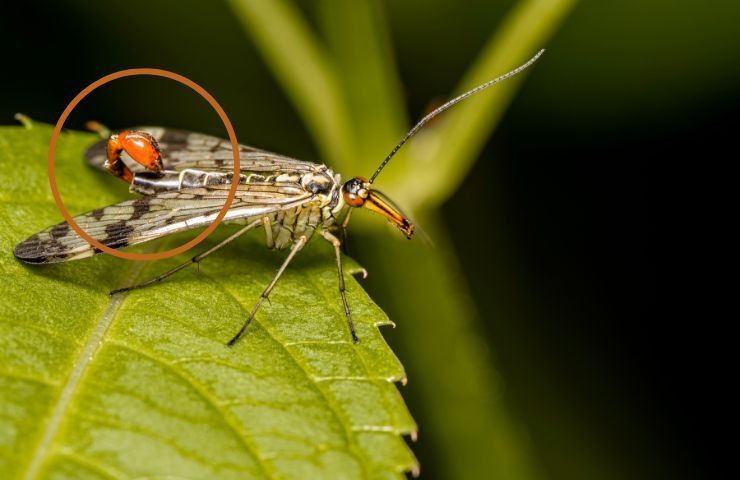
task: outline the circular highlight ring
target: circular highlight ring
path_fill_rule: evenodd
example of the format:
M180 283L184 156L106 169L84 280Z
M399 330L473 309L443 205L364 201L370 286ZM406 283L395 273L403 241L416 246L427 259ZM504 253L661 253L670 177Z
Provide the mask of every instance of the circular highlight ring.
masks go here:
M74 98L66 107L55 125L50 142L48 156L48 174L51 191L55 202L59 210L70 227L81 237L94 247L101 251L120 258L131 260L158 260L172 257L193 248L207 238L217 227L225 217L235 197L239 185L240 167L239 146L234 129L227 115L215 98L199 85L186 77L166 70L150 68L136 68L122 70L109 74L93 82L79 93ZM124 252L107 246L92 237L78 226L62 202L57 186L55 171L55 155L57 141L63 126L72 111L86 96L99 87L119 78L139 75L164 77L178 82L192 89L207 101L220 117L227 131L232 148L234 164L232 183L224 205L212 223L202 232L197 236L183 245L162 252L144 253L136 253Z

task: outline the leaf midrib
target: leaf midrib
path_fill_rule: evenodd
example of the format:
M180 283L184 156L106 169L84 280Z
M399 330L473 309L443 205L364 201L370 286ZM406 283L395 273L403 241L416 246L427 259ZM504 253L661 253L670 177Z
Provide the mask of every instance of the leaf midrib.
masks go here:
M128 294L123 294L110 297L106 308L87 341L77 357L58 398L49 420L45 426L43 434L35 450L24 475L24 480L31 480L36 478L43 464L50 452L60 426L85 372L99 350L106 332L110 327ZM127 272L123 276L124 280L133 280L139 275L145 266L143 262L136 262L128 268Z

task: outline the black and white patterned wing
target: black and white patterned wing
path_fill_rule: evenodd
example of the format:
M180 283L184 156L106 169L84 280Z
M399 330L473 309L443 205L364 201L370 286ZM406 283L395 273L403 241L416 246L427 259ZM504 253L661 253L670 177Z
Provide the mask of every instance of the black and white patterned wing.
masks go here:
M168 191L134 200L130 200L92 211L74 218L75 222L91 236L105 245L117 249L145 242L177 232L206 226L213 221L225 203L229 185L219 187L186 189L181 191ZM56 263L89 257L102 252L75 233L66 222L61 222L30 237L16 246L13 252L17 258L27 263L42 264ZM314 196L298 185L261 185L257 188L242 185L223 221L229 221L261 216L302 205L310 201Z
M134 128L149 133L157 140L163 161L165 170L182 170L188 168L204 170L220 170L233 168L233 155L231 143L227 140L212 136L198 133L161 127L145 127ZM315 164L295 159L244 145L240 145L240 169L245 172L309 171ZM92 145L85 153L85 160L95 168L102 169L105 161L107 140L101 140ZM145 169L129 158L126 153L122 151L122 158L133 172L141 172Z

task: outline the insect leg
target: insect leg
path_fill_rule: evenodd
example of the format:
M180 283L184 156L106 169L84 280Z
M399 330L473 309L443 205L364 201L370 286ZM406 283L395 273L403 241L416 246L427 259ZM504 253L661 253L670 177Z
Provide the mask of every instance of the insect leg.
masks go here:
M343 305L344 311L351 336L354 343L358 343L359 340L356 334L354 323L352 319L351 313L346 299L344 278L341 257L341 243L338 238L326 230L320 232L323 237L333 245L335 252L338 274L338 286L340 295Z
M110 291L110 295L124 292L149 286L158 283L172 275L189 266L198 263L208 256L215 252L235 239L260 224L262 220L255 220L239 230L216 245L205 251L193 257L188 261L173 268L161 274L154 278L144 282L126 287L121 288Z
M340 227L345 231L347 227L354 209L350 208L344 218Z
M262 218L262 222L264 226L266 238L266 245L268 249L274 249L274 242L273 233L271 221L268 215Z
M342 222L339 227L340 240L341 244L342 251L346 254L348 254L347 245L346 238L347 240L347 227L354 209L350 208L347 212Z
M256 313L265 299L267 299L273 288L284 272L288 265L296 254L303 248L306 243L307 239L305 236L301 236L293 245L290 252L286 258L278 271L271 281L261 294L258 300L252 309L247 319L241 328L233 338L227 342L227 346L231 347L240 339L252 321Z

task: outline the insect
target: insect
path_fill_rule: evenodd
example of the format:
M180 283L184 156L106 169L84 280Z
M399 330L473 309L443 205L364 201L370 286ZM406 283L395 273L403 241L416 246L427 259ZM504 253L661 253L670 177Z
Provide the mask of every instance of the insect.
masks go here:
M231 347L241 338L293 258L316 233L333 246L338 273L338 289L352 341L359 342L346 298L341 253L343 235L354 209L365 208L383 216L410 239L416 227L390 200L373 187L373 182L400 148L428 121L471 95L521 72L535 62L545 50L540 50L534 57L514 70L478 86L448 101L421 119L389 153L369 179L359 176L342 183L341 177L326 166L303 161L246 146L240 146L240 170L237 193L223 221L243 225L239 230L206 251L148 281L111 291L111 295L156 284L190 265L198 263L244 233L258 227L263 227L267 248L290 251L276 274L260 295L241 328L226 344ZM212 222L224 205L234 175L231 142L197 133L153 127L122 131L90 147L85 154L86 161L93 166L107 171L129 184L132 192L140 194L141 198L100 208L74 218L75 222L91 236L107 246L118 249L142 243L174 233L208 225ZM76 234L65 221L33 235L16 246L13 252L18 259L31 264L50 264L89 257L102 252Z

